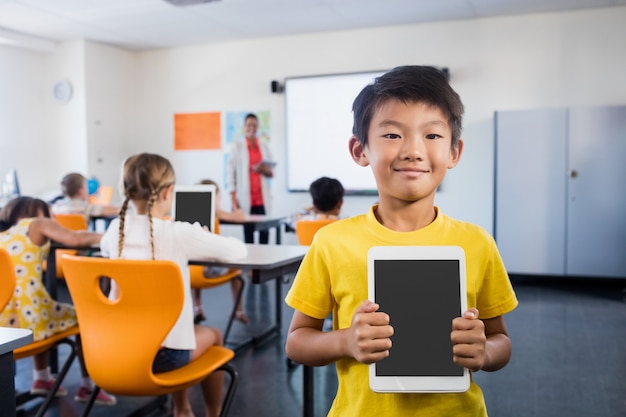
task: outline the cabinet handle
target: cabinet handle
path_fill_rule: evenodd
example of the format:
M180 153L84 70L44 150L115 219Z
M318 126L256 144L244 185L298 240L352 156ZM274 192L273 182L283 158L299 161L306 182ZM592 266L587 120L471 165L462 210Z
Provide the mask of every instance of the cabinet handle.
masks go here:
M577 178L578 176L578 172L575 170L571 170L570 175L571 178Z

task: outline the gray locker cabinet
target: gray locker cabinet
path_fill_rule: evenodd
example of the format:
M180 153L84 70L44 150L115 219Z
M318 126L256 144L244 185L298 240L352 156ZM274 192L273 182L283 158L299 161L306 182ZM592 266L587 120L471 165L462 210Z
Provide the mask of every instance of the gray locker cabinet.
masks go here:
M510 273L547 275L625 278L626 274L626 106L609 106L565 109L541 109L496 112L495 119L496 144L494 235L506 266Z

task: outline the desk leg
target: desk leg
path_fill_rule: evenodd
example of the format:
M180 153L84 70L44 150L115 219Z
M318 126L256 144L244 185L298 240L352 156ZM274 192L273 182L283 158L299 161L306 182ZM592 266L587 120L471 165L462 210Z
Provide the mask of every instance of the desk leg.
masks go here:
M56 249L50 248L46 263L45 280L45 286L52 299L57 300L57 286L56 265ZM49 352L49 363L51 371L55 375L58 371L58 352L56 347L52 347Z
M12 350L11 351L0 355L0 417L16 417L15 387L14 383L15 367L15 363Z
M276 228L276 244L281 244L281 225L278 225Z
M278 333L280 333L282 328L282 277L276 278L276 284L275 295L276 299L275 312L275 321Z
M303 366L303 417L313 417L314 413L314 389L313 385L314 381L314 367L308 366Z

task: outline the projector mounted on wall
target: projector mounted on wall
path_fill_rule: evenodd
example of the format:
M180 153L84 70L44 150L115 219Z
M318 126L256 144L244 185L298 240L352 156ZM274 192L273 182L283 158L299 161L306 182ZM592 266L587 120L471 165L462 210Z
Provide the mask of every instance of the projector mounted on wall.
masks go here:
M221 0L163 0L173 5L178 6L187 6L201 4L220 1Z

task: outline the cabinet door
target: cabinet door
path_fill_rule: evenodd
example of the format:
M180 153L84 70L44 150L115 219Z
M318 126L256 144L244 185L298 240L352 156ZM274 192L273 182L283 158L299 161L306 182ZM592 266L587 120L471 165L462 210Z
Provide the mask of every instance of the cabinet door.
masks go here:
M577 108L570 110L569 125L568 205L567 264L566 273L570 275L616 277L626 277L626 106L613 106L611 107Z
M565 242L566 160L567 111L563 109L538 109L519 111L505 111L496 113L495 221L494 228L496 241L507 270L511 273L565 275Z

